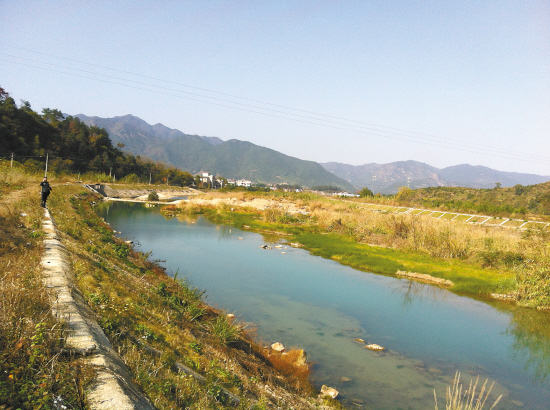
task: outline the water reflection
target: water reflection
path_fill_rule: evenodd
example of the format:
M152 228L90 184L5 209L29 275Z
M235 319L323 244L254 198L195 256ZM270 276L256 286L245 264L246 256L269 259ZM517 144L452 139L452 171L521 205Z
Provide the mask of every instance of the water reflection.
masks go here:
M431 284L424 283L409 279L399 279L399 282L395 283L392 287L394 289L393 293L402 296L402 306L405 307L411 306L414 302L427 301L438 302L446 299L450 294L449 292ZM402 283L406 283L405 287Z
M539 312L527 309L516 308L511 317L511 323L508 332L514 336L514 342L512 346L514 358L524 363L524 368L534 374L535 379L540 380L546 380L550 372L550 314L543 312Z

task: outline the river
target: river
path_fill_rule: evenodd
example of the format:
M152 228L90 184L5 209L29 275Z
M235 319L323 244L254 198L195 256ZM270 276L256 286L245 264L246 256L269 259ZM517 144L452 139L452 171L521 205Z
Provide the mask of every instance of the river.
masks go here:
M277 237L266 237L259 234L214 224L201 217L165 218L157 208L146 208L140 204L109 202L98 206L98 213L126 238L134 240L143 252L152 251L152 259L161 259L169 274L188 277L195 286L206 291L207 303L236 314L242 322L253 324L260 340L267 344L277 341L288 347L304 348L313 366L313 382L318 386L324 384L337 388L345 405L368 409L426 409L434 407L434 388L440 400L439 407L444 409L445 390L458 369L465 384L479 375L481 382L488 378L495 383L492 396L504 395L497 409L550 409L550 315L536 311L516 308L502 302L477 300L455 294L435 286L355 270L332 261L310 255L306 250L290 247ZM383 346L387 349L383 354L367 350L356 338ZM259 248L269 242L271 249Z

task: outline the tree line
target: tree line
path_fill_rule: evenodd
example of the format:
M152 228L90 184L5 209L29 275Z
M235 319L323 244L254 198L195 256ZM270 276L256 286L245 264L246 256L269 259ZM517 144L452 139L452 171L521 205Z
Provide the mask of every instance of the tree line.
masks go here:
M194 184L194 178L190 173L149 159L121 152L122 145L113 146L106 129L93 126L88 126L77 118L70 116L66 117L57 109L43 108L41 115L33 110L29 102L23 100L19 107L8 93L0 86L0 157L16 160L31 169L39 170L44 169L46 157L48 155L48 170L55 173L83 173L92 172L98 174L98 179L124 180L128 182L137 182L168 183L172 185L186 186Z

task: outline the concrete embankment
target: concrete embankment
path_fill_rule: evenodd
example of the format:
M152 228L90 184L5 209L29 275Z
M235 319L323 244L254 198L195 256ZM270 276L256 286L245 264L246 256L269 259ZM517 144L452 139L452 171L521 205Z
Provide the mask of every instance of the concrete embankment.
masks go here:
M138 386L133 383L131 374L111 345L104 333L94 318L94 314L88 306L77 288L74 275L71 266L70 255L61 240L49 211L45 208L42 226L45 233L43 259L42 257L43 279L45 286L51 290L51 302L53 314L61 321L66 323L68 328L65 346L62 353L77 356L85 356L89 364L95 367L96 371L95 377L87 391L87 397L90 408L100 410L155 409L143 394Z

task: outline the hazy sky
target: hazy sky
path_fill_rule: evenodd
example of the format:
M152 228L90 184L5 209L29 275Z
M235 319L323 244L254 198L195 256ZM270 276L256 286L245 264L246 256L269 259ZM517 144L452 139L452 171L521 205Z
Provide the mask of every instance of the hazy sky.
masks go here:
M299 158L323 162L336 161L355 165L413 159L439 167L468 163L502 170L550 175L550 0L365 1L208 1L78 1L0 0L0 85L17 100L28 100L34 109L57 108L67 113L106 117L133 114L152 124L160 123L187 133L250 141Z

